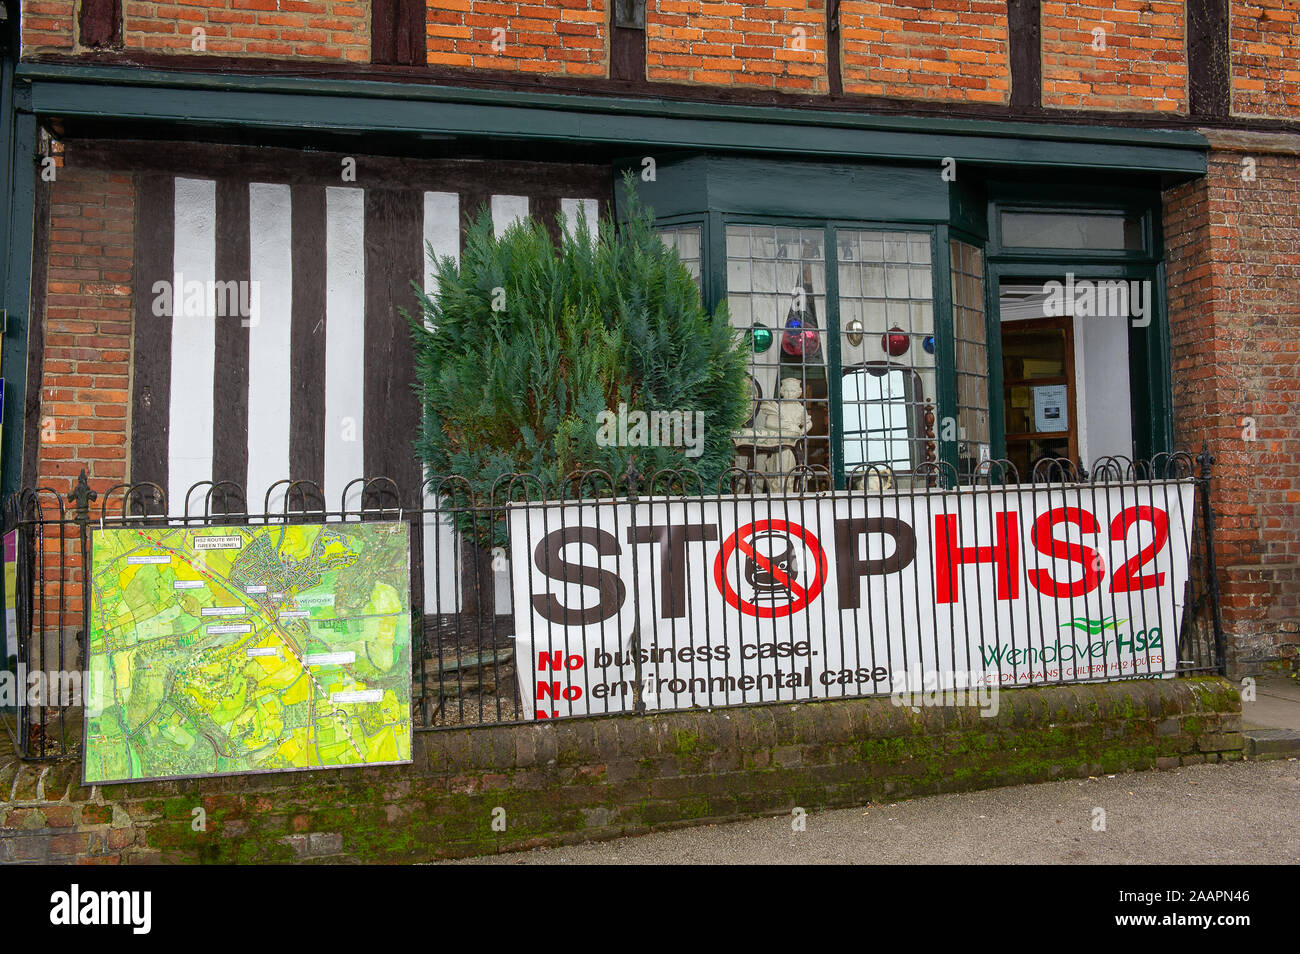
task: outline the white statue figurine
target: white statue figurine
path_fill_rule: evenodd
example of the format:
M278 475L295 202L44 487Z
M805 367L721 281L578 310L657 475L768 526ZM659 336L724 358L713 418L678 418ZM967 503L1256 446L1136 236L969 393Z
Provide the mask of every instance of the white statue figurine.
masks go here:
M756 463L756 470L775 476L767 479L767 486L785 492L794 485L789 475L796 463L792 442L802 437L811 429L812 420L802 400L803 390L797 378L784 378L780 385L780 401L769 400L760 403L754 422L754 432L757 445L769 444L773 450L760 456Z
M866 468L865 473L859 471L850 480L851 488L857 490L865 490L870 493L878 493L892 489L894 482L893 469L886 465L877 464Z

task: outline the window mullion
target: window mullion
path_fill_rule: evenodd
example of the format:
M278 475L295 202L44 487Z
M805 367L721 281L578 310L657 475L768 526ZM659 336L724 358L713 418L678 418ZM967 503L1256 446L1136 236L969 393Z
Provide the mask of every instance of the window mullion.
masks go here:
M934 332L935 342L937 416L936 427L938 459L944 463L944 482L949 481L958 469L957 398L955 351L956 347L951 280L951 260L948 225L940 225L935 229L932 253L933 269Z
M828 348L827 375L828 423L831 457L833 486L837 489L845 489L843 390L841 351L837 229L828 223L825 230L826 304L826 317Z

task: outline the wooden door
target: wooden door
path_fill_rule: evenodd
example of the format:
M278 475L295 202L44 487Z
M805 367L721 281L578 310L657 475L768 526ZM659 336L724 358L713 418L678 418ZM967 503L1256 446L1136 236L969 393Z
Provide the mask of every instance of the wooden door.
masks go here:
M1045 458L1065 457L1078 464L1078 425L1075 401L1073 319L1069 315L1039 319L1008 321L1002 324L1003 395L1006 456L1015 464L1023 480L1029 480L1036 462Z

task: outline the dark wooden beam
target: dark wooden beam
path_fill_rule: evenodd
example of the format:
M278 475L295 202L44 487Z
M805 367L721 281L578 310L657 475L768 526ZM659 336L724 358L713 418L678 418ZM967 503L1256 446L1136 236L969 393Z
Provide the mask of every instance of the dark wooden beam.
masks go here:
M290 479L308 480L324 486L325 402L326 278L326 193L322 187L294 184L291 193L291 237L292 275L290 396ZM250 501L250 508L262 508L263 501ZM265 491L259 487L254 493Z
M64 139L64 163L70 168L170 174L221 179L236 167L247 181L325 186L338 184L342 153L259 146L216 145L197 142L160 142L123 139L111 140L68 138ZM521 183L519 191L532 197L581 198L604 196L612 186L609 165L478 159L419 159L357 154L358 169L367 182L400 183L403 189L480 193L479 201L488 201L492 192L510 191L506 183Z
M561 210L561 204L559 198L552 196L544 196L534 199L530 198L530 215L542 223L551 239L558 245L563 237L558 217Z
M425 9L425 0L372 0L372 62L378 64L416 66L422 66L426 64Z
M840 0L829 0L827 8L826 53L829 93L833 96L842 95L843 89L841 63L841 34L839 20Z
M228 314L215 318L215 361L213 447L213 481L230 481L241 487L245 486L248 474L248 441L250 338L245 316ZM217 180L216 199L215 279L220 282L251 282L249 185L243 178L222 178ZM214 494L214 503L221 496Z
M173 296L166 294L162 316L153 313L154 283L164 281L170 286L173 280L174 250L174 178L161 175L143 175L136 178L137 207L133 288L149 292L136 294L132 379L131 456L129 480L133 482L153 481L165 490L168 486ZM178 512L185 502L179 501L174 503Z
M420 432L421 406L411 383L415 361L411 328L402 313L418 314L418 304L411 282L419 283L423 277L422 244L423 208L419 192L390 189L367 189L365 195L365 329L363 361L364 417L364 474L368 477L386 477L394 481L405 506L412 506L421 480L421 468L412 445ZM377 496L364 502L369 507L394 507L398 502L384 495L392 490L385 485L382 490L376 485Z
M121 0L80 0L79 37L81 45L96 49L107 49L120 48L122 44L122 13Z
M1008 0L1009 34L1011 77L1011 106L1015 108L1041 110L1042 88L1041 65L1041 0Z
M1190 111L1193 117L1215 121L1229 118L1231 109L1231 92L1228 41L1229 37L1229 0L1188 0L1186 7L1187 14L1188 74Z

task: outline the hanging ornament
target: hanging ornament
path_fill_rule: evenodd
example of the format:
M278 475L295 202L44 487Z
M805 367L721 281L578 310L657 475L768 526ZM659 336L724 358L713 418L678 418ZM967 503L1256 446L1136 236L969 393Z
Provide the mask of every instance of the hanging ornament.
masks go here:
M782 343L782 350L790 356L807 358L815 356L820 351L820 342L819 335L815 327L806 327L803 319L796 317L789 317L787 321Z
M922 344L926 353L933 355L935 352L935 339L933 335L928 335L923 340Z
M754 351L760 353L765 352L771 347L773 340L773 331L761 323L757 323L751 330L752 343Z
M892 357L898 357L906 353L910 345L909 336L895 325L881 339L881 347Z
M861 320L857 319L851 319L846 327L846 336L850 345L856 347L861 345L864 333L864 326Z

